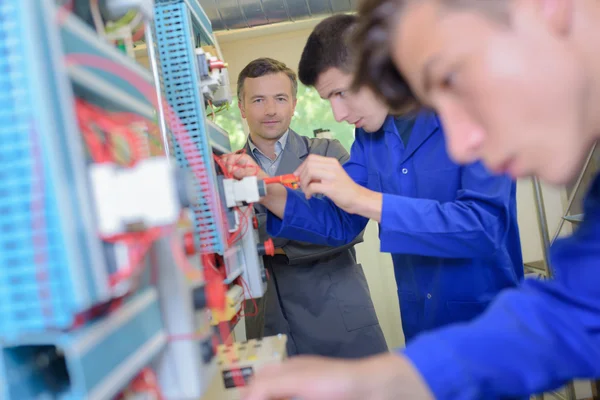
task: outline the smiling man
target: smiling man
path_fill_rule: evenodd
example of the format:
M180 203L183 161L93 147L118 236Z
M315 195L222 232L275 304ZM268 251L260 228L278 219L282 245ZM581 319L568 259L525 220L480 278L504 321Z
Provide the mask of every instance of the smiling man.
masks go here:
M264 262L270 276L265 297L258 300L258 315L245 317L248 338L260 338L264 335L287 334L287 355L310 354L325 355L343 358L354 358L386 352L387 346L372 301L362 266L357 263L354 244L363 241L361 233L350 242L338 247L324 246L274 237L277 255L264 257ZM344 163L350 157L339 141L301 136L289 128L297 102L297 78L295 72L279 61L269 58L260 58L252 61L240 72L238 79L238 102L241 114L248 124L249 132L245 157L260 165L260 176L272 176L292 173L310 153L331 158ZM265 226L266 211L257 205L262 241L267 240ZM251 173L256 174L259 169L255 168ZM243 156L233 155L233 160ZM252 305L248 304L247 310L252 310Z
M600 28L600 1L589 0L367 0L361 8L362 23L356 37L361 50L358 86L369 85L392 105L412 104L416 99L435 108L441 116L452 157L462 163L480 159L497 171L509 171L514 177L534 174L553 184L565 184L576 176L592 144L600 139ZM481 317L467 324L458 324L420 336L403 351L352 363L312 358L299 359L260 371L248 393L247 400L275 399L288 397L308 400L391 399L429 399L450 400L507 399L555 389L575 378L600 378L600 175L596 177L585 200L585 219L572 236L557 241L550 252L556 279L546 282L527 280L519 288L503 291Z
M523 269L516 211L516 186L508 176L492 176L480 162L461 166L451 161L446 151L442 126L434 112L423 111L413 116L400 118L390 115L390 109L367 86L350 91L353 78L353 57L346 40L357 24L357 16L335 15L320 22L308 38L299 65L299 77L304 84L315 87L323 99L328 101L337 120L356 125L355 138L349 161L342 165L337 159L310 155L295 172L299 177L303 193L285 189L280 185L269 185L267 196L260 201L272 212L268 218L268 230L273 236L325 245L336 246L348 244L364 229L369 219L377 221L380 227L381 251L392 253L405 340L409 342L419 333L455 322L468 321L482 313L497 293L503 289L516 286L523 275Z

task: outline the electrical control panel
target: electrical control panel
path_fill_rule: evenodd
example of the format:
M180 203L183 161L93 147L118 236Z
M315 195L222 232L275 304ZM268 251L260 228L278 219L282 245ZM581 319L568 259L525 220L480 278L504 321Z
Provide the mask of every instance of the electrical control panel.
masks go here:
M259 243L252 203L265 194L265 186L255 178L235 182L219 161L222 155L231 152L228 135L206 116L232 100L227 65L220 54L208 20L197 0L4 0L0 6L0 152L0 398L8 400L55 398L63 400L133 398L145 394L168 398L202 398L215 381L220 382L218 346L232 347L230 327L243 313L243 300L264 296L267 278L261 256L273 252L272 243ZM146 69L135 60L134 46L147 46L151 69ZM235 361L228 368L237 370Z

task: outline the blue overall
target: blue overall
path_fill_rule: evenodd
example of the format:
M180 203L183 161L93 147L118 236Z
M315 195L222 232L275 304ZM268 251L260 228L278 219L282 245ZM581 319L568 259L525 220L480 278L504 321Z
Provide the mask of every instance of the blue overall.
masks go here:
M355 182L372 190L384 193L380 230L381 251L392 253L401 311L402 326L407 342L420 332L455 322L470 320L484 311L496 294L504 288L515 286L524 277L516 212L516 185L508 177L491 175L480 163L464 166L453 163L446 152L444 136L437 115L422 111L415 121L406 148L398 130L404 121L389 116L379 132L367 133L358 128L349 161L343 167ZM348 243L365 228L368 220L363 217L346 213L327 198L312 198L307 201L302 193L289 190L283 221L269 213L267 228L270 235L331 246L339 246Z
M509 289L501 294L481 317L467 324L461 324L420 336L409 345L405 353L420 372L438 400L502 399L544 392L561 386L574 378L600 379L600 174L596 179L585 201L585 219L572 236L557 241L551 249L551 260L555 277L553 281L526 280L518 289Z

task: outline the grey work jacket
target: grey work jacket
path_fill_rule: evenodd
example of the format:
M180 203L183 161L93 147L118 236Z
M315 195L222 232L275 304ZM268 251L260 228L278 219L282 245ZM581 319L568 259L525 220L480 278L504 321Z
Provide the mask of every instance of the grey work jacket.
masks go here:
M354 245L363 241L361 233L353 242L345 246L336 248L277 238L273 238L276 247L284 249L286 255L264 256L264 263L270 275L266 295L257 301L258 311L254 310L254 305L250 300L245 303L245 314L256 315L245 318L247 339L275 335L281 333L288 335L288 355L309 354L346 358L362 357L388 351L387 345L376 315L365 276L361 265L357 264ZM337 158L343 165L350 157L338 140L306 138L290 130L285 148L281 154L282 158L277 171L277 175L287 174L295 171L310 153ZM261 239L266 241L266 210L261 206L256 206L259 222ZM254 157L247 143L246 152Z

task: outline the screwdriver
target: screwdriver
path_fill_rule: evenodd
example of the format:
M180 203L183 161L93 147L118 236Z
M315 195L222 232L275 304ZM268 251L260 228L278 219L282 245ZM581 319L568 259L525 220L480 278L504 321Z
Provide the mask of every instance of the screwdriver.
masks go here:
M294 189L298 189L298 177L293 174L286 174L272 177L264 178L263 181L267 184L280 183L287 187Z

